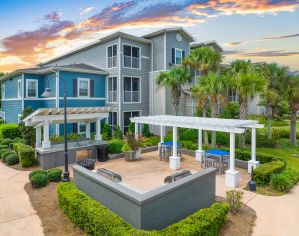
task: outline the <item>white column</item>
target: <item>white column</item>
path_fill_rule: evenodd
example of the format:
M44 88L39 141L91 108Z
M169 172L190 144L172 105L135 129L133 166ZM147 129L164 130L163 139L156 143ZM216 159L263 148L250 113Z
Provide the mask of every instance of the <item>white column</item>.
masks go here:
M170 168L176 170L180 168L180 157L177 156L177 127L173 127L173 146L172 148L173 154L170 158L169 156L169 162Z
M41 142L42 144L41 137L41 132L42 134L41 130L41 126L40 126L36 128L36 147L41 147Z
M96 131L95 140L99 141L102 140L101 129L101 118L98 118L96 122Z
M256 161L256 128L252 128L251 139L251 159L252 160L248 161L248 173L251 173L252 166L255 169L258 165L259 167L259 161Z
M51 146L51 142L49 140L49 122L47 121L44 122L43 138L42 147L43 149L48 148L52 147Z
M160 141L158 145L158 151L160 152L161 145L164 141L164 132L165 128L164 130L165 127L161 125L160 128Z
M86 138L89 139L91 138L91 124L90 123L86 123Z
M225 172L225 181L227 186L231 187L235 187L239 186L239 172L235 170L235 133L230 133L230 169Z
M196 150L196 160L201 162L203 161L204 151L202 149L202 131L200 128L198 131L198 150Z
M138 140L138 124L139 123L135 122L135 131L134 129L135 133L135 139Z

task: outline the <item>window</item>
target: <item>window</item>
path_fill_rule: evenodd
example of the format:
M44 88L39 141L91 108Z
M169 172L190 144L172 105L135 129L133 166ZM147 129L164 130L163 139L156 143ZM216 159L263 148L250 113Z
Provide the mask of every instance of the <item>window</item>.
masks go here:
M112 131L114 130L117 125L117 112L109 112L109 115L108 122L111 127Z
M237 91L235 90L230 89L228 92L228 99L231 103L232 102L238 101L239 97Z
M133 102L140 102L140 78L136 77L124 77L124 96L123 98L124 102L132 103Z
M117 102L117 77L108 77L108 102Z
M18 93L18 98L22 98L22 85L21 80L18 80L18 91L17 89Z
M182 56L182 50L178 49L175 49L175 64L177 65L181 64Z
M141 69L140 68L140 49L141 48L132 46L126 45L123 46L124 60L124 67L131 68Z
M2 98L5 99L5 85L3 83L2 88Z
M91 95L89 94L90 88L90 80L88 79L79 79L78 82L79 86L78 87L78 91L79 97L88 97Z
M86 123L82 122L79 122L78 125L78 134L81 134L86 133Z
M137 117L141 116L140 115L140 112L138 111L133 111L131 112L124 112L124 132L126 132L127 131L130 124L131 123L130 118Z
M112 45L107 48L107 68L113 68L117 66L117 45Z
M37 98L38 96L38 81L36 80L32 80L28 79L27 81L26 79L27 87L27 97L30 98Z

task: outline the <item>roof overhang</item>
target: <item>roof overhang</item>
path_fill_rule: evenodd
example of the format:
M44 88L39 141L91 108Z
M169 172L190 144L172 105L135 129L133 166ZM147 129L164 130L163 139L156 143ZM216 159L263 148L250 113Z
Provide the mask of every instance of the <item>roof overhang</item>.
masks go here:
M100 118L108 118L110 113L113 109L109 107L84 107L82 108L76 107L72 108L67 108L67 122L70 123L86 122L90 123L95 121ZM28 126L32 126L37 127L42 125L46 122L55 124L59 124L64 123L64 108L40 108L24 119L25 125Z
M207 41L209 42L195 43L191 45L191 49L194 49L200 47L205 47L212 46L212 47L220 52L223 52L223 48L215 41Z
M148 116L136 117L130 118L131 122L147 124L163 126L178 127L185 128L198 129L210 131L214 131L234 133L244 133L246 128L262 128L265 126L257 123L259 121L251 120L228 119L212 118L197 117L185 116L181 116L159 115L154 116Z
M191 41L189 42L194 42L195 40L193 36L183 28L181 27L174 27L172 28L167 28L150 33L142 36L144 38L151 38L164 33L167 32L171 32L178 31L182 34L187 38Z

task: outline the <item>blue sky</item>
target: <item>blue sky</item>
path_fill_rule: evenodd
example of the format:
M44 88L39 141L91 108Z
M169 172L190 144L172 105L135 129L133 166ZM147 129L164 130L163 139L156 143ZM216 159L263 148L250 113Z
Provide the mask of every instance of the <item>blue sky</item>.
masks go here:
M97 1L87 0L83 1L73 0L32 1L0 0L0 71L9 72L19 68L30 67L42 61L93 41L112 32L119 31L140 35L165 27L180 26L185 27L199 42L215 40L225 49L225 62L247 57L253 61L277 62L288 66L293 70L299 70L299 0L206 0L177 0L161 1L155 0L149 1L145 0L117 1Z

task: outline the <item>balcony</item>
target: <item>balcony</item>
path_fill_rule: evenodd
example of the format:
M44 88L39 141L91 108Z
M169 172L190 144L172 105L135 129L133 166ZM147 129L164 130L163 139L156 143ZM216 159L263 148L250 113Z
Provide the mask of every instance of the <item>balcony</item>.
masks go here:
M140 91L124 91L124 102L140 102Z

